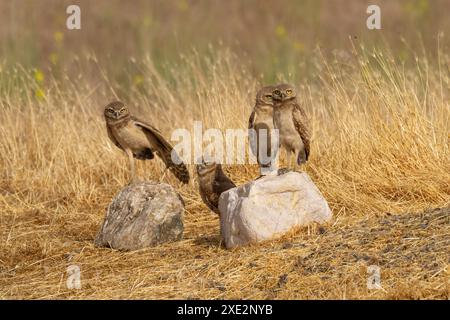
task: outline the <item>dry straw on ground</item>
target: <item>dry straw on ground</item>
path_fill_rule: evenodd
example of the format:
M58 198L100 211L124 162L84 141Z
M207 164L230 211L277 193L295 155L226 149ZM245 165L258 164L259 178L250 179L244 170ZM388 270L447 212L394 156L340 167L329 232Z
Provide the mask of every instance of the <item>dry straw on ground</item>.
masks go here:
M127 181L128 170L126 157L108 141L101 113L102 107L112 98L119 98L169 136L174 127L191 127L193 120L202 120L205 127L230 128L245 128L259 81L246 71L232 54L225 52L210 60L194 55L172 70L173 79L170 83L158 73L149 60L140 64L145 90L134 88L126 99L118 96L119 88L97 64L77 79L52 79L47 76L45 89L36 75L19 67L9 73L2 71L2 94L0 101L0 297L17 299L110 298L338 298L449 298L449 211L423 211L450 205L450 161L449 138L450 58L442 54L439 61L432 65L424 58L419 58L416 66L406 68L385 53L370 55L361 52L343 62L319 60L320 78L315 82L298 84L302 101L314 125L311 159L305 169L323 193L334 213L334 221L323 229L313 227L296 231L279 240L234 250L225 250L220 243L218 218L209 212L199 197L195 179L189 186L180 186L171 175L163 179L176 186L186 202L185 235L182 241L135 252L124 252L94 248L93 241L110 200ZM256 166L227 166L226 171L238 185L258 176ZM141 177L158 180L163 171L163 165L155 161L138 164ZM81 290L66 289L66 267L77 264L81 269ZM367 290L367 267L374 264L381 268L381 290Z

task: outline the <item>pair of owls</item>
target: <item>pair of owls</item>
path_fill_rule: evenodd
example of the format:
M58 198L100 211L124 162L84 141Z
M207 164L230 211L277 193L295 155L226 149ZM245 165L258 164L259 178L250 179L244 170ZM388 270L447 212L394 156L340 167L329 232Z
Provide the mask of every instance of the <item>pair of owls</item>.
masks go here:
M266 86L262 88L257 92L255 105L249 119L248 130L253 130L254 136L250 135L252 150L258 160L262 174L264 168L273 167L274 157L277 153L280 145L286 150L287 154L288 166L294 168L308 160L310 152L310 137L306 115L303 109L297 101L297 96L295 88L289 84L280 84L275 86ZM274 129L278 129L278 143L273 144L269 132ZM292 154L296 155L294 165L292 163ZM266 130L265 134L261 134L261 130ZM271 148L276 148L276 150L271 150Z
M288 84L282 84L275 86L267 86L262 88L257 92L255 105L249 120L249 129L253 129L255 134L251 142L252 151L256 156L260 165L262 174L273 172L273 155L278 152L279 145L283 146L286 150L288 155L288 165L292 167L291 160L291 155L295 153L296 159L295 166L307 162L310 151L310 140L306 114L296 100L296 91L294 87ZM223 171L221 165L214 162L203 162L197 166L197 172L199 179L199 188L202 199L207 206L216 213L219 213L218 204L221 193L236 186L226 175ZM270 132L273 129L278 129L279 135L278 144L275 143L276 150L271 150L272 144ZM262 161L261 153L266 153L264 160L270 158L270 162ZM261 130L266 130L265 134L260 134ZM266 142L261 140L266 138Z

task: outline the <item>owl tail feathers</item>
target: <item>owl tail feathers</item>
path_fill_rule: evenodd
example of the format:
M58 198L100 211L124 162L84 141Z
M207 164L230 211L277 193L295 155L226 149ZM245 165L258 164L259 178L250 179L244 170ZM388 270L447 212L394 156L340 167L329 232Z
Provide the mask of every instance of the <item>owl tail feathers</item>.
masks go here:
M179 180L185 184L188 184L190 179L190 176L188 171L184 163L181 163L176 165L174 163L173 165L169 167L169 169L178 179Z
M186 166L179 157L173 150L170 146L162 149L160 153L162 159L166 165L166 166L177 178L179 180L185 184L189 184L190 177L189 172Z

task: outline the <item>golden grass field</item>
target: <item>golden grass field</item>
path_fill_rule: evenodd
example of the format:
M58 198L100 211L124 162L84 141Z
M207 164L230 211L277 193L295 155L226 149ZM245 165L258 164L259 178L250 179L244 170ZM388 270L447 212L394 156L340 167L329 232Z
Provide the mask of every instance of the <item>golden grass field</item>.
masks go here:
M332 222L320 230L314 226L294 231L280 239L229 251L221 245L218 219L200 200L192 164L190 168L193 178L189 185L180 185L173 176L167 174L163 181L174 186L186 202L184 240L133 252L123 252L92 246L109 202L128 181L128 163L126 157L108 140L102 113L104 106L113 99L123 100L133 112L156 126L168 137L175 128L191 128L194 120L202 121L205 128L246 128L257 88L268 83L267 78L252 70L255 66L224 45L212 45L207 53L191 50L161 70L150 56L131 59L128 85L124 85L101 59L87 52L73 59L70 73L7 62L0 64L0 299L377 299L449 299L450 293L450 55L438 46L428 50L418 47L407 52L413 58L406 63L386 46L375 51L353 42L348 51L333 58L317 49L311 61L317 73L314 78L288 73L274 73L273 82L287 81L295 84L312 125L312 148L310 161L304 168L327 199L334 215ZM257 165L229 165L224 169L238 185L258 177ZM159 180L164 170L160 160L137 163L140 178ZM66 288L67 267L71 265L80 265L82 289L72 291ZM378 265L381 269L381 291L366 288L368 265Z

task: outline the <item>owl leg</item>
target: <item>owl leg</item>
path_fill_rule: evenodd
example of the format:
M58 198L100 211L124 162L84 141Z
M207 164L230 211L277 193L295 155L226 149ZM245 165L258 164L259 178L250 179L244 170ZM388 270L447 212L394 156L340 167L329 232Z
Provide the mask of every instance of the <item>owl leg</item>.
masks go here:
M293 168L292 161L292 152L288 150L286 150L287 163L287 167L288 169L292 169Z
M302 162L299 162L301 151L299 150L294 150L293 169L296 172L300 171L300 163Z
M286 173L290 171L290 152L287 148L283 147L278 147L278 152L276 157L276 161L277 175L281 175ZM285 159L282 162L281 159ZM281 168L277 167L281 166Z
M298 172L300 171L299 168L300 168L299 164L297 160L298 157L296 156L294 158L293 164L293 168L294 172ZM298 154L296 153L293 154L296 155Z
M130 182L134 182L136 179L135 167L134 158L133 154L131 150L127 149L126 152L128 156L130 165L130 171L131 177Z
M299 165L306 163L307 159L306 153L304 149L302 149L297 151L296 150L296 155L297 155L296 159L296 163Z

